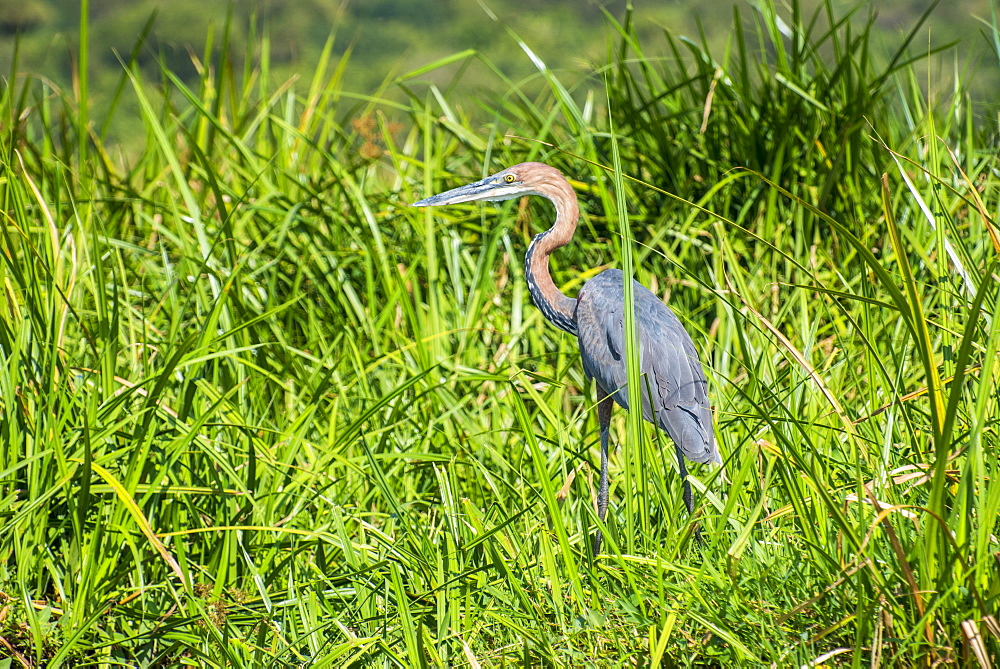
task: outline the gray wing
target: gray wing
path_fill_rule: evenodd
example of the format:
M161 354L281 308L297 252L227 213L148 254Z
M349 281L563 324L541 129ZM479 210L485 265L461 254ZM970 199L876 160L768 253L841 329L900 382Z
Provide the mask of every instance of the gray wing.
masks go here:
M666 431L687 458L695 462L721 462L716 446L707 394L707 382L693 342L674 313L650 291L637 282L634 286L635 308L639 341L643 417ZM576 314L579 342L585 372L611 394L618 404L628 409L623 303L623 274L618 270L606 270L586 283L579 293Z

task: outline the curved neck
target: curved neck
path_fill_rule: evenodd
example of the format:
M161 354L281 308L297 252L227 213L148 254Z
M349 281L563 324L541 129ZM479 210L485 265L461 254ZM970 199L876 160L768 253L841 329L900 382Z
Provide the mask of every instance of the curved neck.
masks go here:
M555 284L549 271L549 256L555 250L569 243L576 229L579 212L576 196L569 184L564 181L549 192L538 193L552 201L556 209L556 221L549 230L536 236L529 247L525 257L525 276L532 299L548 321L557 327L572 334L577 334L576 319L575 315L577 300L566 296Z

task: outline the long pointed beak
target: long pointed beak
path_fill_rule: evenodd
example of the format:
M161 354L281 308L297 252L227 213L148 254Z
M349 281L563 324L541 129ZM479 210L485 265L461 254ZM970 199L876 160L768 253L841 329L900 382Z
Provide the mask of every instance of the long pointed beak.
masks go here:
M510 184L497 179L494 175L479 181L431 196L414 203L410 206L420 207L448 205L482 200L493 201L509 199L517 196Z

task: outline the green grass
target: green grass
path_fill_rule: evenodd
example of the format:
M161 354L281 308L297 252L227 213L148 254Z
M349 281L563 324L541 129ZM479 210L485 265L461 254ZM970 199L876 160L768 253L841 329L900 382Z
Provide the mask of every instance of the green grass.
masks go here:
M652 58L625 18L611 20L607 67L572 90L541 65L536 80L516 83L471 51L404 75L367 98L349 97L340 86L347 63L323 56L311 78L274 84L264 58L203 57L199 90L190 90L168 70L146 82L127 58L113 109L140 108L146 148L124 156L102 138L108 122L88 116L85 80L71 93L13 72L0 90L0 311L0 658L0 666L480 666L527 665L911 666L939 661L985 666L1000 655L998 547L1000 524L997 281L998 121L959 87L946 96L930 95L905 54L879 65L870 28L792 12L779 22L767 4L723 55L675 36L665 42L679 57ZM598 438L593 390L583 376L574 339L549 326L530 302L520 269L524 249L553 213L538 201L424 211L405 204L516 162L542 159L576 180L584 211L577 240L553 259L557 280L569 294L604 266L628 265L681 315L705 359L725 473L707 466L693 469L704 544L695 543L666 437L615 412L606 555L590 554ZM454 101L467 86L461 66L478 59L510 92L483 104L492 119L484 126ZM447 90L422 81L427 74L458 63L460 72ZM405 105L381 99L389 88L405 93Z

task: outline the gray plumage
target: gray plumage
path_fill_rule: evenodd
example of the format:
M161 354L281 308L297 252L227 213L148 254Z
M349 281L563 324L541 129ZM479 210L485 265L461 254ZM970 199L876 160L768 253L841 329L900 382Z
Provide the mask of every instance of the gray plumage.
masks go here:
M711 413L707 395L707 382L693 342L672 310L640 283L633 281L634 313L639 345L643 418L665 430L687 459L700 463L720 462L712 427ZM582 362L587 375L610 393L616 403L628 410L630 405L627 393L626 349L624 331L624 288L622 271L610 268L588 281L580 291L577 299L576 320Z

